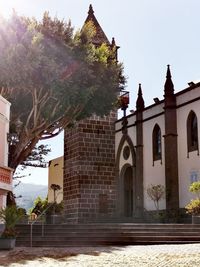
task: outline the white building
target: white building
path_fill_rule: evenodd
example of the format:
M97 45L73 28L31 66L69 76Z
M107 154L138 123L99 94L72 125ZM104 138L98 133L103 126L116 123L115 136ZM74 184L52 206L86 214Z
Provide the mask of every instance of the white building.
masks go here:
M172 210L176 210L184 207L194 197L188 190L191 183L200 179L199 132L200 134L200 83L189 83L189 87L175 94L169 66L168 67L163 100L154 99L155 103L145 108L142 93L141 85L139 85L138 97L136 105L136 111L132 114L127 116L123 127L124 117L116 122L116 134L115 138L116 146L116 155L117 177L118 211L121 216L129 217L142 216L143 211L155 210L154 204L147 195L147 188L151 185L155 185L162 184L166 189L166 196L161 202L160 209Z
M12 190L12 169L8 168L8 148L7 135L9 132L9 127L10 107L10 103L0 95L0 208L6 206L6 201L7 193Z

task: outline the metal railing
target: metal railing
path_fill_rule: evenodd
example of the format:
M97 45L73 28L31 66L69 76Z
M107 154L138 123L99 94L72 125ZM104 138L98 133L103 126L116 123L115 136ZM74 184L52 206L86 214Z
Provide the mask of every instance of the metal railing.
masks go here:
M55 205L56 201L57 198L60 193L64 193L63 192L59 192L56 197L55 202L52 202L51 205L48 206L35 220L28 224L30 224L30 247L32 247L33 237L33 225L37 222L43 217L41 216L45 217L45 218L41 220L42 222L42 237L44 237L44 224L45 220L46 216L46 213L49 209L50 208L54 205Z
M33 226L37 221L38 223L38 220L42 218L42 216L46 215L46 211L51 207L53 206L54 203L52 203L52 205L49 205L36 219L30 223L29 222L30 226L30 247L32 247L32 242L33 230ZM42 238L44 235L44 218L42 221Z

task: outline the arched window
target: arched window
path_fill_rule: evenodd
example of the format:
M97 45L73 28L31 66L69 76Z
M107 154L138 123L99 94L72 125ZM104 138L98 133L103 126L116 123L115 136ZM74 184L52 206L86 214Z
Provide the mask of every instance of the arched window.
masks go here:
M189 152L193 151L198 150L198 127L197 118L196 114L192 111L191 111L188 116L187 123L187 138L188 152Z
M153 132L152 138L153 154L153 161L160 160L161 158L161 130L157 123L154 127Z

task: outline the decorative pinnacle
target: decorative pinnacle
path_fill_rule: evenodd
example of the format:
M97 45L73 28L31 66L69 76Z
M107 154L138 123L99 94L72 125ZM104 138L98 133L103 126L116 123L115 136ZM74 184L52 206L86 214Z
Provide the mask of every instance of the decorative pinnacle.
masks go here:
M138 111L142 111L144 109L145 105L144 104L144 100L142 94L142 90L141 85L139 82L138 97L136 103L136 107Z
M168 63L167 68L167 73L166 78L171 78L170 65Z
M174 87L171 77L170 65L167 65L167 69L166 80L164 87L165 96L169 96L174 94Z
M90 3L89 8L88 14L90 15L93 15L94 13L92 5Z
M141 83L139 83L138 96L142 96L142 92Z
M115 39L113 36L111 44L113 47L116 46Z

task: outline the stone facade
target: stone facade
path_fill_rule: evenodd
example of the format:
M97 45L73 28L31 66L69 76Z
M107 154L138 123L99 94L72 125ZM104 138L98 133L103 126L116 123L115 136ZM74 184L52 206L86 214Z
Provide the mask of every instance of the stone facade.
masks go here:
M73 129L65 131L64 164L64 204L66 216L68 222L77 222L94 221L103 218L111 217L115 212L116 195L115 162L115 143L114 139L115 133L114 123L117 117L115 112L112 112L109 116L101 118L96 116L95 115L78 123Z
M95 221L101 219L107 218L115 214L116 206L116 185L115 154L115 128L114 124L117 118L117 111L113 111L107 116L101 117L94 115L89 118L85 119L80 122L71 130L67 129L65 132L64 143L64 174L63 189L64 193L63 197L64 201L64 207L67 221L75 223L82 222ZM94 37L93 35L92 43L97 47L104 43L111 49L115 48L115 60L117 61L117 48L113 37L111 44L109 41L94 15L93 7L90 5L87 18L86 17L85 23L92 22L96 31Z

